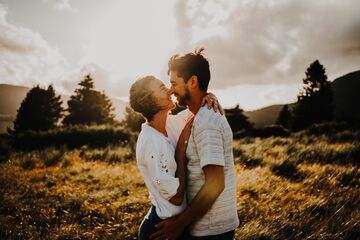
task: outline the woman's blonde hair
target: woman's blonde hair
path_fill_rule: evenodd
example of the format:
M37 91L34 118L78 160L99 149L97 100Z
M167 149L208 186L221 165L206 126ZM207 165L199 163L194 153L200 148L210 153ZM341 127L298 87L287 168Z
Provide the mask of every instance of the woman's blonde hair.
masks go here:
M150 83L153 81L158 80L153 76L147 76L142 78L141 78L134 82L131 87L130 89L130 93L129 100L131 108L135 111L140 113L149 121L151 121L154 115L162 109L157 105L156 100L153 95L154 92L149 89Z

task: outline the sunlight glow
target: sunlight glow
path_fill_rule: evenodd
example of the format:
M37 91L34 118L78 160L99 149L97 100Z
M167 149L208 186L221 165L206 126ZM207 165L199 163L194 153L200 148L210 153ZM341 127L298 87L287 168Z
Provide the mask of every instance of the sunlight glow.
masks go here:
M101 17L92 28L92 35L88 42L84 47L86 50L84 58L82 60L83 63L92 62L96 62L98 65L107 70L119 80L130 79L126 81L132 81L139 76L151 74L159 76L166 67L167 61L172 54L177 45L175 26L175 20L173 14L173 1L133 1L120 1L108 6Z

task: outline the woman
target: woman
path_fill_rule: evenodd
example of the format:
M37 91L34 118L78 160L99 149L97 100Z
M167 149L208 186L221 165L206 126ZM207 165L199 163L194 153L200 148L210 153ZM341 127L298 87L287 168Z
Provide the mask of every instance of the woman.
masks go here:
M131 86L130 93L130 105L135 111L140 113L146 118L147 122L143 124L137 141L136 154L137 164L143 178L148 189L152 206L146 215L140 226L138 235L139 239L149 239L149 237L155 230L155 225L165 219L180 214L186 207L186 201L184 196L185 188L186 164L187 164L185 155L186 145L181 144L182 147L175 148L177 142L187 142L191 132L193 116L190 111L185 110L175 116L169 116L169 111L176 106L171 99L171 91L159 80L152 76L148 76L138 80ZM214 102L210 97L205 98L209 106Z

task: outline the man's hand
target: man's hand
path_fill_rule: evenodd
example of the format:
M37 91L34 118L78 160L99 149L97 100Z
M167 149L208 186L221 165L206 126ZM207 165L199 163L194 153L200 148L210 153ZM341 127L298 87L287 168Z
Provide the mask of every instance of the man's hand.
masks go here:
M185 228L185 226L178 221L176 217L172 217L167 219L156 225L157 231L150 236L150 239L160 240L169 239L178 239L181 235L183 232Z
M207 104L208 108L213 108L216 113L217 111L218 109L221 115L225 114L224 113L224 110L220 104L219 103L217 98L214 94L210 93L207 93L203 98L201 104L201 106L205 106L203 105Z

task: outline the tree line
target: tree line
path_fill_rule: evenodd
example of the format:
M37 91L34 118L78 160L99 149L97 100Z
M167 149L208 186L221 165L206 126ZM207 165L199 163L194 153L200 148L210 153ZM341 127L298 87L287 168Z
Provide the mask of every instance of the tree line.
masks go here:
M90 75L86 75L79 83L73 94L67 102L68 108L64 110L60 95L56 95L55 91L52 85L45 88L38 86L33 87L27 94L18 110L17 115L12 128L8 128L8 132L13 135L30 130L37 131L44 131L55 128L61 125L67 126L74 125L97 125L108 124L120 125L132 131L136 132L140 131L141 125L145 120L141 115L135 112L128 106L125 108L125 118L120 123L115 120L114 108L110 99L105 93L95 90L94 81ZM278 125L290 130L295 131L301 130L315 123L319 123L333 120L333 94L326 73L324 66L316 59L307 69L303 80L304 86L297 97L298 101L292 105L285 105L279 114L277 121ZM249 122L242 109L238 105L233 108L225 109L225 114L234 133L245 130L248 131L254 129L253 124ZM182 109L178 108L171 112L174 114Z
M108 124L112 124L116 122L115 119L114 108L110 99L105 93L95 90L94 85L94 81L90 75L86 75L84 79L79 82L78 87L67 103L69 108L65 109L62 106L62 101L60 95L56 95L55 91L52 85L51 85L46 88L42 88L38 85L30 89L23 100L17 112L17 115L14 121L13 128L8 128L8 132L13 135L30 130L37 131L44 131L58 127L61 123L66 126L71 125L87 125Z
M288 134L288 131L297 131L305 129L314 124L333 121L334 117L333 93L331 88L331 84L327 77L325 68L317 59L307 68L303 82L303 89L298 93L296 104L284 105L277 118L276 125L266 126L262 129L254 129L253 125L248 121L247 117L243 114L243 110L238 105L230 109L225 109L226 116L235 136L242 132L246 135L261 136L275 135L282 136Z

